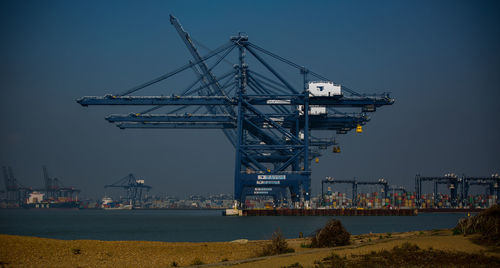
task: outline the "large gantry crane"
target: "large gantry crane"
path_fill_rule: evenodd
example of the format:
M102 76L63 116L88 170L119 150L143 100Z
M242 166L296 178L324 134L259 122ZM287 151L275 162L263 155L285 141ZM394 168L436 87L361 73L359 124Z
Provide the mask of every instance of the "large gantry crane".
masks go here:
M55 177L50 177L46 165L42 166L45 188L44 190L46 195L44 199L55 200L61 198L68 198L72 200L78 200L78 195L80 192L80 190L73 187L67 187L63 186L62 182L59 178Z
M272 196L276 194L273 189L285 189L290 192L290 197L295 207L310 207L311 160L320 156L320 151L336 144L334 139L316 138L311 135L311 130L330 130L342 135L355 128L357 132L362 132L362 126L369 121L368 113L375 112L377 108L395 103L388 93L368 95L358 93L344 86L339 85L301 65L296 64L250 42L247 35L242 33L230 38L229 42L210 52L206 56L201 56L189 34L185 31L175 17L170 16L170 21L194 58L186 64L170 72L118 94L110 94L103 96L85 96L76 101L83 106L96 105L115 105L150 106L146 111L127 114L111 115L105 118L122 129L138 128L167 129L179 128L188 129L221 129L236 150L235 160L234 189L235 206L239 207L245 199L247 193ZM196 78L185 87L165 95L149 96L132 96L133 93L156 84L187 70L192 70ZM270 58L291 67L297 71L299 84L290 82L264 58ZM234 51L236 51L238 61L230 70L216 76L214 69ZM355 113L340 112L340 108L357 108ZM257 63L255 68L250 69L247 63L250 59ZM161 108L169 108L165 113L150 113ZM335 146L333 152L340 152L339 148ZM272 189L271 193L261 189Z
M6 200L8 203L13 202L15 205L20 206L23 204L29 195L29 193L33 191L31 188L25 187L19 183L14 175L13 170L11 166L2 166L4 178L6 196Z
M143 190L149 191L152 187L143 183L146 182L142 179L137 179L131 172L130 174L111 184L103 186L106 188L122 188L126 190L127 194L127 199L133 207L142 206L143 200Z
M500 201L500 174L492 174L491 177L475 177L463 176L461 180L461 197L463 205L466 206L471 205L468 198L470 186L473 185L486 186L486 195L496 195L496 202L499 203Z
M441 184L445 184L450 191L451 205L456 206L458 202L458 195L457 197L458 190L458 186L461 180L456 174L452 173L448 173L443 176L439 177L430 176L426 177L419 174L416 175L415 180L415 191L417 196L416 201L419 207L421 206L423 201L422 196L422 186L423 182L429 181L434 183L433 191L434 197L434 206L438 206L438 186Z
M422 185L424 181L434 182L434 187L433 191L434 195L434 205L437 206L438 202L437 198L438 192L438 186L442 184L446 185L450 191L451 203L453 207L457 206L460 201L463 206L471 205L468 199L469 189L471 185L475 185L486 186L486 195L492 195L496 194L498 204L500 201L500 174L492 174L491 177L468 177L464 175L460 177L453 173L448 173L441 177L424 177L417 174L415 178L415 190L417 197L416 199L418 206L422 206Z
M357 196L358 192L358 185L379 185L382 187L382 191L385 199L387 195L389 188L388 182L384 179L382 178L376 181L357 181L355 178L351 180L338 180L334 178L330 177L326 177L326 179L322 181L322 198L324 201L324 184L340 184L338 183L351 184L352 186L352 203L353 207L358 205L358 200Z
M324 205L325 196L324 191L324 184L351 184L352 188L352 205L355 206L355 201L357 194L357 186L356 181L355 179L349 180L342 180L336 179L332 177L326 177L326 179L321 181L322 188L322 192L321 196L322 200L322 205Z

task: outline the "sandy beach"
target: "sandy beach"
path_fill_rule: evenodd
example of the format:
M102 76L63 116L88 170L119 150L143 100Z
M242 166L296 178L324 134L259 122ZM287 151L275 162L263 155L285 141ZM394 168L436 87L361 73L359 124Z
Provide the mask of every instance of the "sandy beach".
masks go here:
M295 253L266 257L258 257L262 247L269 241L247 241L192 243L129 241L61 240L22 236L6 235L0 235L0 262L5 267L165 267L206 265L214 267L223 266L252 267L284 267L297 263L305 267L314 267L316 262L334 253L347 258L353 255L366 254L374 251L387 250L407 242L413 243L424 249L429 248L458 252L479 253L489 256L500 257L500 252L482 245L474 244L470 239L474 236L453 235L450 230L425 231L385 234L374 234L356 235L351 237L351 245L341 247L316 249L300 247L301 245L310 243L310 239L287 239L289 246L295 249Z

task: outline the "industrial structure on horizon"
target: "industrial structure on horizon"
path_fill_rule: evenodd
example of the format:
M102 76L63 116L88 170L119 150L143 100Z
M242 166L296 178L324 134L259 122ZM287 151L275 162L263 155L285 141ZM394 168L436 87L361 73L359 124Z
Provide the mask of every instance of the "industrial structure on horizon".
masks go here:
M122 129L138 128L157 129L221 129L236 150L235 161L234 188L235 207L243 207L248 196L272 196L276 199L289 197L294 208L310 208L311 160L318 161L322 151L332 147L333 153L340 153L340 148L334 138L326 139L313 136L311 131L328 130L343 134L355 129L358 134L369 120L368 113L372 113L382 106L391 105L395 102L388 93L373 95L360 94L342 85L337 84L303 66L296 64L250 42L246 34L242 33L230 38L229 42L203 56L199 53L190 36L175 17L170 16L170 21L193 57L187 64L159 77L120 93L101 96L85 96L76 101L83 106L103 105L151 106L144 111L118 115L110 115L106 119ZM195 77L185 88L155 96L130 96L135 92L156 84L184 71L194 71ZM272 66L266 57L295 70L295 77L301 81L298 85L288 80ZM215 69L222 61L226 61L231 51L236 51L238 61L227 71L215 76ZM169 109L162 113L151 113L162 108ZM248 65L252 59L257 65Z
M449 173L442 176L424 177L417 174L415 178L415 191L409 191L405 187L392 185L385 179L372 180L344 179L337 179L329 177L321 181L321 194L311 198L311 207L318 209L372 209L376 210L407 209L417 209L421 211L453 211L457 209L484 209L500 202L500 176L497 172L489 177L458 176L453 173ZM3 167L5 190L0 191L0 208L37 208L41 209L74 208L93 209L97 208L108 209L225 209L231 207L234 200L233 195L221 194L207 196L193 195L186 199L182 199L165 195L150 195L142 192L149 192L151 186L146 185L143 179L139 179L130 174L115 182L104 187L125 189L125 196L121 195L114 200L107 196L100 200L78 200L79 190L72 187L63 187L59 179L49 177L47 169L43 168L45 188L37 189L21 185L17 180L11 167ZM244 207L248 209L288 209L294 206L285 198L272 195L257 195L244 200ZM351 192L345 192L345 188L338 187L339 184L348 184ZM446 192L440 191L439 185L445 185ZM385 215L384 212L377 211L374 215Z
M384 178L377 181L359 181L355 178L351 180L339 180L328 176L322 183L320 206L327 208L372 208L376 209L385 208L416 208L420 209L459 208L487 208L495 204L500 203L500 176L497 172L489 177L472 177L464 175L460 177L453 173L448 173L441 177L424 177L418 174L415 176L415 192L407 191L405 187L390 185ZM335 190L331 187L327 187L325 192L325 184L329 185L348 184L352 186L352 191L350 195ZM376 191L369 193L358 193L358 185L372 185L378 187ZM469 193L471 186L484 187L485 193L472 195ZM424 182L432 182L433 190L429 193L425 193L422 188ZM449 190L449 194L443 193L438 191L438 185L445 185L447 190Z
M120 198L119 202L112 202L112 199L108 197L104 197L103 201L106 199L105 205L107 205L107 208L118 208L125 207L119 205L126 204L128 208L138 208L143 207L144 203L143 197L143 190L148 192L152 187L145 184L145 180L137 178L131 173L126 176L111 184L103 186L106 188L121 188L125 190L126 194L125 198Z
M59 179L54 177L50 177L46 166L42 166L45 187L40 189L29 187L25 187L18 182L11 167L4 166L3 171L5 186L5 191L6 195L4 199L6 206L10 207L45 208L78 208L79 206L78 195L81 191L73 187L65 187Z
M416 175L414 193L403 187L392 185L385 179L371 181L327 178L321 182L321 195L311 197L311 161L317 161L324 151L331 147L333 153L341 153L336 139L315 137L312 132L320 130L334 131L340 135L353 130L360 134L369 119L368 115L383 106L391 105L395 102L387 93L376 95L360 94L342 85L337 84L305 67L292 62L249 42L248 36L242 33L230 38L229 42L203 56L200 55L191 38L175 17L170 16L170 21L194 58L189 63L159 77L118 94L84 97L76 101L83 106L106 105L149 106L146 110L127 114L114 114L105 118L122 129L138 128L155 129L220 129L235 148L234 194L232 198L236 208L332 208L369 209L406 208L415 209L438 208L486 208L500 201L500 174L494 174L489 177L458 176L452 173L443 176L429 177ZM11 204L18 207L58 208L58 204L72 202L77 204L79 190L72 187L64 187L59 179L50 177L44 165L43 172L45 188L35 189L21 185L15 177L11 167L3 167L5 186L0 207L7 207ZM228 206L227 195L207 198L193 196L186 200L161 198L154 199L150 196L143 196L143 192L152 188L143 181L131 174L115 182L104 188L123 188L126 192L125 202L132 208L223 208ZM174 92L153 96L130 96L134 93L188 70L194 71L195 77L187 86ZM293 69L301 82L297 85L286 79L267 59L272 59ZM231 65L230 70L216 76L214 71L236 50L238 61ZM334 188L339 184L349 184L352 189L351 198ZM471 187L484 187L486 193L477 195L470 194ZM378 188L372 192L361 192L359 186ZM429 193L424 193L425 184L429 182L434 189ZM440 185L445 185L449 194L439 192ZM102 203L95 202L95 206L84 206L88 208L99 208ZM151 113L161 109L169 109L161 113ZM249 66L251 60L257 64Z

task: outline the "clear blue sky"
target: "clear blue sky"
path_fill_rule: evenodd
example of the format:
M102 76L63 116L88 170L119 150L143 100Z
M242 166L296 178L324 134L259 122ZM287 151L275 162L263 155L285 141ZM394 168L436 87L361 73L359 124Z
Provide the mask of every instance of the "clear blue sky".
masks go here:
M362 93L390 91L397 102L376 112L362 134L351 133L340 137L342 154L325 153L318 164L313 163L313 194L318 193L320 180L327 176L373 180L384 176L391 183L413 188L414 174L441 175L447 172L487 177L493 172L500 172L499 109L500 85L500 4L496 1L1 1L0 9L0 165L11 165L20 181L26 186L41 187L43 183L41 165L46 164L51 175L61 178L65 185L81 188L86 196L99 196L104 192L102 186L133 172L154 187L152 191L182 196L191 193L233 193L234 150L219 130L121 130L103 120L107 114L141 110L136 108L96 107L83 108L74 102L77 97L120 92L175 68L187 62L191 57L167 19L173 13L194 38L213 48L225 42L239 31L246 31L251 41Z

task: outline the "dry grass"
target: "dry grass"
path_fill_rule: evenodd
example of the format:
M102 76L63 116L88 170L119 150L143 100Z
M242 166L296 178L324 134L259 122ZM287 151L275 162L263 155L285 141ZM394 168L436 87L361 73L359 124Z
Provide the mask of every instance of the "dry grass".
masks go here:
M306 239L300 239L288 240L289 245L296 249L297 253L284 255L273 256L263 260L258 260L246 263L241 263L234 266L236 267L247 268L256 267L287 267L297 263L304 267L316 267L315 261L318 262L334 253L340 257L349 259L353 257L371 254L373 252L390 251L395 247L401 247L404 243L409 242L417 245L420 249L425 250L431 249L449 252L456 252L460 253L465 252L473 254L496 257L500 258L500 251L492 251L486 246L473 243L468 237L452 235L451 230L436 230L432 231L419 231L399 233L392 233L391 238L387 238L385 233L380 235L376 233L351 236L351 245L331 248L301 248L300 244L309 242ZM383 239L378 238L382 235ZM216 266L219 267L228 267L226 266ZM473 265L471 267L478 267Z
M272 234L272 238L269 244L265 245L262 251L259 255L260 256L268 256L295 252L294 248L290 248L280 229L279 228Z
M71 241L21 236L0 235L0 268L4 263L6 267L171 267L174 263L180 266L202 263L213 263L243 259L255 257L265 244L265 241L250 241L246 243L219 242L203 243L183 243L132 241L111 241L77 240Z
M367 267L500 267L500 258L497 257L487 256L482 253L471 253L430 249L422 249L416 244L406 242L399 246L395 246L392 250L372 251L368 254L358 255L351 254L350 258L345 257L341 257L337 254L333 254L317 262L315 266L319 268L326 267L344 267L348 268Z
M489 247L472 243L469 239L479 235L466 236L455 235L449 230L399 233L392 233L391 238L387 238L386 234L369 234L351 236L351 245L332 248L303 248L300 244L311 243L311 239L290 239L286 240L288 247L295 249L295 253L265 257L261 259L253 259L269 241L214 242L206 243L181 243L126 241L98 241L82 240L70 241L20 236L0 235L0 266L13 267L166 267L185 266L202 263L210 264L221 263L221 268L231 264L240 267L315 267L314 261L320 261L334 253L343 258L360 258L364 255L369 255L373 252L390 252L396 247L401 247L406 241L417 245L422 251L431 248L435 251L445 251L478 254L478 258L495 256L500 258L500 252L490 251ZM236 260L246 260L246 263L232 263ZM385 238L379 239L381 235Z

